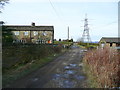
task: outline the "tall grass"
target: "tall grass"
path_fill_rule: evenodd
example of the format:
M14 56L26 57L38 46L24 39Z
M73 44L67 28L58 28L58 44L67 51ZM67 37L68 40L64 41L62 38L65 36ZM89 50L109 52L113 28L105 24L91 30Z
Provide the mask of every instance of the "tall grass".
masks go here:
M50 55L61 52L61 47L58 46L54 47L51 45L32 45L28 46L30 45L26 46L27 45L23 46L11 46L3 47L3 53L2 55L3 59L2 57L3 61L2 59L3 63L3 70L5 69L9 69L13 67L17 66L21 64L25 64L29 63L33 61L40 60L43 58L48 57Z
M3 87L7 87L7 85L11 83L17 79L20 78L41 67L53 60L54 60L55 56L59 55L60 52L62 52L62 48L60 46L46 45L18 45L14 46L3 46L2 59L2 81Z
M90 80L93 80L91 82L92 87L101 88L105 88L120 87L120 54L117 50L110 48L105 48L103 49L99 49L90 51L89 50L86 54L84 58L84 65L85 67Z

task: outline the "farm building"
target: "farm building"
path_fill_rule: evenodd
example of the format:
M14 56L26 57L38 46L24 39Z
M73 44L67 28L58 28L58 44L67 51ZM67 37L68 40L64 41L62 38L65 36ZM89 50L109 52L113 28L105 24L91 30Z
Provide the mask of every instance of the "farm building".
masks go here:
M116 37L102 37L99 42L100 47L105 47L103 46L112 47L120 47L120 38Z
M52 26L35 26L35 23L31 23L33 24L28 26L22 25L5 25L1 26L5 29L3 29L4 32L8 32L8 31L12 32L13 42L14 43L29 43L44 44L52 44L54 41L53 42L54 38L54 27Z

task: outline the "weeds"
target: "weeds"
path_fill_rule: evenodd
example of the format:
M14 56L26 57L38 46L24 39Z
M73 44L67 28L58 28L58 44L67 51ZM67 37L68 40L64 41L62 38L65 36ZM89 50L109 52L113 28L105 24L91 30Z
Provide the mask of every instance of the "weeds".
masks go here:
M86 54L84 58L84 62L83 60L86 69L87 66L86 72L87 71L89 75L87 76L92 77L90 76L94 77L95 80L93 81L96 81L91 83L97 83L96 87L103 88L109 88L116 87L120 87L120 56L118 51L114 49L110 48L105 48L103 49L99 49L90 51L89 50Z
M59 55L60 51L61 53L62 48L59 46L54 47L51 45L39 45L35 46L31 45L33 46L15 46L3 47L3 55L2 53L3 59L2 71L3 77L2 79L3 83L3 87L6 87L6 85L11 83L15 80L31 72L44 65L53 60L55 56L53 55Z

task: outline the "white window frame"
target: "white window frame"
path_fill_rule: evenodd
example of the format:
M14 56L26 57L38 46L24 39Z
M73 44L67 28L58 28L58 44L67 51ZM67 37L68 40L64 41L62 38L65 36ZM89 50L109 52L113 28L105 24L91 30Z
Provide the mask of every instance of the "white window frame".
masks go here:
M19 31L15 31L14 33L15 35L19 35Z
M24 34L25 36L29 35L28 31L25 31Z
M47 33L45 32L41 33L44 35L42 36L47 36Z
M38 35L38 33L39 32L35 31L33 32L34 36Z

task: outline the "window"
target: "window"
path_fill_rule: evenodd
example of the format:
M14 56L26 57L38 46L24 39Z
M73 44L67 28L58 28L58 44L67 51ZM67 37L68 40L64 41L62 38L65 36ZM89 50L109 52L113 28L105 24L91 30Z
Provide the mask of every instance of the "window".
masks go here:
M101 45L102 49L105 45L103 42Z
M42 36L46 36L47 35L46 32L41 33L44 35Z
M28 31L26 31L25 30L24 35L28 35Z
M19 31L13 32L15 33L15 35L19 35Z
M38 32L34 31L34 36L38 35Z

